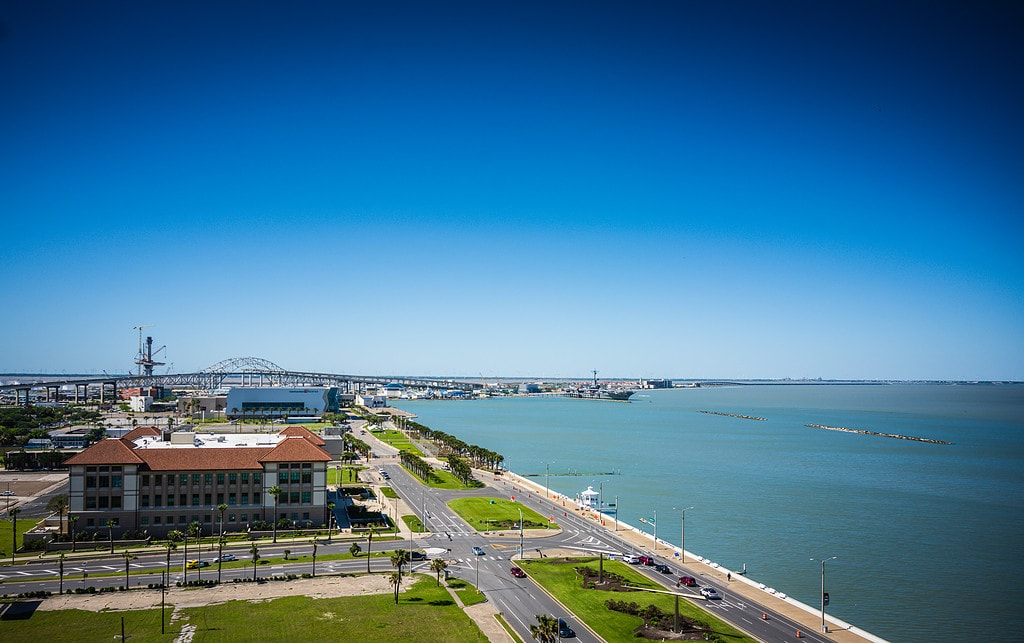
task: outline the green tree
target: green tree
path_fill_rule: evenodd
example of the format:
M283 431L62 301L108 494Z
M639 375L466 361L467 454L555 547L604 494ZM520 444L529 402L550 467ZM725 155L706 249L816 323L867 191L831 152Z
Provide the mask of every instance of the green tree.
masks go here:
M362 549L358 543L353 542L350 547L349 550L353 557L354 558L358 556Z
M108 529L108 534L110 545L110 553L113 554L114 552L114 548L112 531L114 527L118 525L117 521L113 519L110 519L106 521L105 525Z
M136 557L133 554L126 550L127 551L122 552L125 562L125 571L126 577L125 588L126 592L130 587L130 579L129 575L130 569L130 561Z
M274 497L274 513L272 523L273 521L273 542L277 544L277 531L278 511L279 497L282 492L281 486L275 484L267 492Z
M47 510L58 513L59 517L59 533L63 533L64 529L63 524L63 517L69 505L69 498L67 494L59 494L50 499L47 505Z
M444 560L440 558L436 558L431 561L430 569L436 573L436 582L439 587L441 573L445 571L449 564Z
M372 540L374 535L378 532L376 528L371 526L368 530L367 535L368 539L367 550L367 573L370 574L370 564L372 545Z
M63 594L63 586L64 566L64 562L66 559L66 554L62 553L58 556L59 570L59 594Z
M331 539L333 531L335 518L334 511L336 504L333 502L327 502L328 516L328 542L331 542Z
M17 538L18 534L17 525L17 517L21 510L17 507L9 509L8 513L12 521L12 550L11 559L12 565L14 564L15 556L17 549Z
M402 576L400 572L393 572L388 579L390 584L393 585L394 589L395 604L397 605L398 603L399 592L402 581Z
M72 541L72 552L76 552L77 542L77 535L76 531L77 523L79 520L79 516L73 516L69 515L68 520L69 525L69 529Z
M396 549L390 557L390 561L393 567L397 568L399 575L401 575L403 567L410 562L411 558L410 553L403 549Z
M257 545L254 541L250 548L250 553L252 557L253 563L253 581L257 581L257 562L259 559L259 550Z
M557 619L547 615L535 615L539 624L530 626L531 637L544 643L555 643L559 636L559 631Z
M169 532L167 536L168 540L163 544L167 550L166 553L166 573L168 580L170 577L170 565L172 552L177 549L177 545L176 541L183 535L180 531L174 530Z

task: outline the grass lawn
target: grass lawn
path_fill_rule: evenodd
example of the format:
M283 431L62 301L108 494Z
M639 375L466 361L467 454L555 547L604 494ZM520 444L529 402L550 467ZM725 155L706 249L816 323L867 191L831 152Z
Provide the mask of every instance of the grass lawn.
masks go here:
M13 522L5 516L3 520L0 520L0 560L4 557L10 558L11 555ZM41 520L37 517L19 517L17 524L17 547L21 547L23 543L23 535Z
M160 635L161 609L156 609L122 612L105 611L97 612L78 610L46 611L22 611L17 608L4 611L0 617L4 639L12 641L40 640L45 641L117 641L121 633L121 617L124 617L125 634L133 643L172 642L180 632L181 622L169 623L173 608L169 605L166 614L166 634ZM31 601L10 606L31 606Z
M316 640L365 641L488 641L479 629L454 602L445 587L437 587L434 577L418 576L411 586L405 581L396 606L393 593L326 599L315 599L299 596L278 599L255 606L248 602L240 601L181 611L189 624L197 627L193 641L293 641Z
M426 531L424 525L416 515L403 515L401 518L409 529L414 533L423 533Z
M351 465L344 465L340 471L334 467L338 465L334 465L327 468L327 477L326 484L331 485L340 485L349 482L353 483L358 480L358 472L368 467L363 466Z
M579 566L586 566L596 570L598 566L597 558L523 560L518 563L528 574L582 619L605 640L611 642L635 641L634 630L643 623L639 617L612 611L605 606L605 601L610 599L634 602L641 606L656 605L669 614L674 613L675 598L667 595L642 592L617 592L585 589L581 587L581 580L574 569ZM753 639L685 600L679 602L680 614L709 625L716 635L723 640L738 643L757 643ZM605 560L604 571L615 573L631 582L634 586L655 589L665 589L622 562Z
M472 585L465 581L460 579L453 579L448 582L448 586L454 589L465 606L470 606L487 601L485 595Z
M380 494L388 498L395 499L399 498L398 494L390 487L380 487Z
M520 517L519 510L522 510L524 529L536 529L557 528L557 525L535 511L517 502L497 498L473 497L456 499L449 502L448 506L473 527L482 531L501 529L518 529Z
M429 480L424 481L426 485L434 488L460 490L481 488L485 485L477 480L471 480L469 485L464 484L450 472L442 469L434 468ZM422 478L403 466L408 473L418 480L422 481Z
M397 449L407 451L420 457L424 456L421 450L402 432L395 430L385 430L383 431L373 431L373 435L382 441Z

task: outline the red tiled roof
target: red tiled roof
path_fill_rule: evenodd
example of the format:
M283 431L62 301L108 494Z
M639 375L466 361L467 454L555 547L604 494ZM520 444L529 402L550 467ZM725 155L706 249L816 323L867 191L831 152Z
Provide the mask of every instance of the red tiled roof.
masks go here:
M282 440L268 453L259 458L259 462L313 462L318 461L329 462L332 458L325 451L308 440L298 436L290 436Z
M160 430L151 426L145 427L138 427L123 436L122 439L133 441L138 438L143 437L161 436L162 435Z
M107 438L96 443L66 461L67 465L109 465L142 464L143 460L133 451L134 444L122 438Z
M272 447L207 448L186 446L181 448L172 448L138 449L134 452L143 459L149 470L158 471L261 470L262 470L261 458L274 450Z
M308 429L301 426L293 425L287 427L278 434L293 437L302 437L308 439L312 444L323 447L326 443L322 438Z

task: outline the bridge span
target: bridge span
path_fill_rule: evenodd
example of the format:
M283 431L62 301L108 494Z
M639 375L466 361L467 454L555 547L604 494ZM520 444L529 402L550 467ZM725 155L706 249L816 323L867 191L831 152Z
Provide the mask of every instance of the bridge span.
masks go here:
M47 401L58 401L63 388L74 386L74 402L88 400L90 388L97 390L102 404L109 393L111 400L116 400L118 388L146 388L150 387L183 388L208 392L231 386L279 386L283 387L316 386L337 387L346 392L357 392L370 387L396 382L410 388L456 389L470 391L483 388L483 383L424 377L348 375L286 370L265 359L253 357L243 357L224 360L198 372L157 375L130 374L87 377L70 377L58 375L34 375L29 382L26 376L9 376L16 381L0 382L0 392L15 392L17 404L28 404L30 391L45 391Z

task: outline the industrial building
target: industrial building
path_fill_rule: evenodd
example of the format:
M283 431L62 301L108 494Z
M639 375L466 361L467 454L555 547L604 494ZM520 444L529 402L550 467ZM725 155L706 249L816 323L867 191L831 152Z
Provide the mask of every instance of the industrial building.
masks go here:
M285 518L301 526L320 527L328 522L326 503L326 466L331 459L321 438L303 427L291 426L277 434L203 434L181 431L172 433L151 427L139 427L122 437L104 439L66 461L70 470L69 515L78 516L77 530L105 530L108 520L114 520L114 536L129 531L144 531L155 537L164 537L171 529L183 530L198 521L208 535L222 526L218 505L228 505L223 515L224 531L242 531ZM281 488L275 512L275 498L268 491L276 485Z
M340 408L339 388L333 387L309 387L299 388L277 387L235 387L229 389L225 406L225 411L228 417L241 419L256 418L272 418L304 416L320 416L326 412L337 412Z

